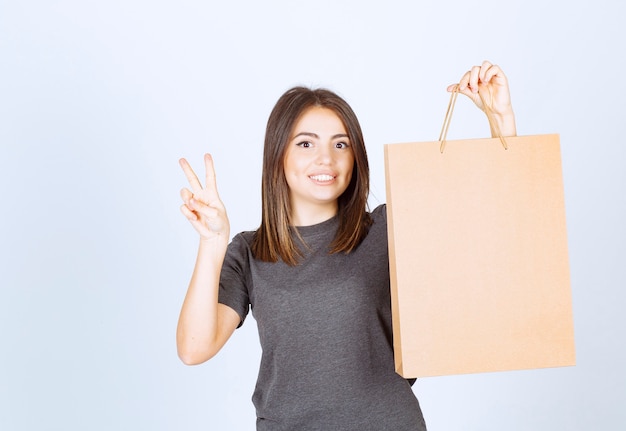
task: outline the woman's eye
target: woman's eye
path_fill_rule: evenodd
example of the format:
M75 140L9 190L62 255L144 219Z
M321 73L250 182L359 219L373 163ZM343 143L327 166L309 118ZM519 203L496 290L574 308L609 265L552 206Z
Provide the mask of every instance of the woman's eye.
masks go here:
M304 141L297 144L297 145L303 148L309 148L313 145L311 143L307 141Z
M344 142L337 142L335 145L336 148L340 149L344 149L349 147L348 143Z

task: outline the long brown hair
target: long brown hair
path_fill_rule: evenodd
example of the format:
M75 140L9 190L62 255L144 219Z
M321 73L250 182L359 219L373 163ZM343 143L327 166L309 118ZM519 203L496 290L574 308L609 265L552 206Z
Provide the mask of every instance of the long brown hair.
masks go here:
M292 225L290 216L291 212L289 189L284 172L284 159L287 146L294 125L305 111L313 106L328 108L338 115L345 127L354 155L354 166L351 180L346 190L338 199L338 214L339 226L330 248L330 253L349 253L357 247L366 235L372 220L367 212L367 201L369 193L369 166L362 132L357 117L346 101L333 92L326 89L314 89L298 86L287 91L279 98L268 119L264 145L262 184L262 224L255 233L251 246L255 258L268 262L277 262L279 258L289 265L296 265L302 253L294 241Z

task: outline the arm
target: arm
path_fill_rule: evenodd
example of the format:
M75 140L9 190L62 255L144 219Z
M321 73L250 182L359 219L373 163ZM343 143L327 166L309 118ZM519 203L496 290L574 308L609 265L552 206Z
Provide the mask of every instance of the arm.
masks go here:
M479 95L479 91L482 96L494 115L495 120L503 136L516 136L516 129L515 118L512 107L508 83L507 79L500 67L486 61L480 66L474 66L463 75L458 85L459 92L469 97L481 110L486 111ZM456 83L447 87L449 92L454 90ZM492 128L491 133L493 137L497 137L496 131Z
M234 310L222 304L218 304L218 293L221 268L228 244L230 229L225 209L218 195L212 157L207 154L204 159L206 170L206 184L204 188L186 160L181 158L180 163L193 191L184 188L180 193L184 203L180 209L199 234L200 240L196 262L189 286L182 307L178 323L176 338L178 355L184 363L189 365L202 363L214 356L224 345L240 322L240 318Z

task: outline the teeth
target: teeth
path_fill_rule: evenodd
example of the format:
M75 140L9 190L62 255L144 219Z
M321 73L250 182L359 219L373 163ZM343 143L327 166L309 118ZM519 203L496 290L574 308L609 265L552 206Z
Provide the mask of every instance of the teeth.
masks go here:
M330 175L314 175L316 176L311 176L310 178L316 181L331 181L334 177Z

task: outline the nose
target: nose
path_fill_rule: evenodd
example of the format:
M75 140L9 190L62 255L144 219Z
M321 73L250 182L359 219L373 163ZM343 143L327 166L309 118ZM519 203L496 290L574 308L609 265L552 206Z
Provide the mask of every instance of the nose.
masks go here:
M316 162L321 165L327 164L331 164L333 159L332 144L326 144L318 146L318 150L316 156Z

